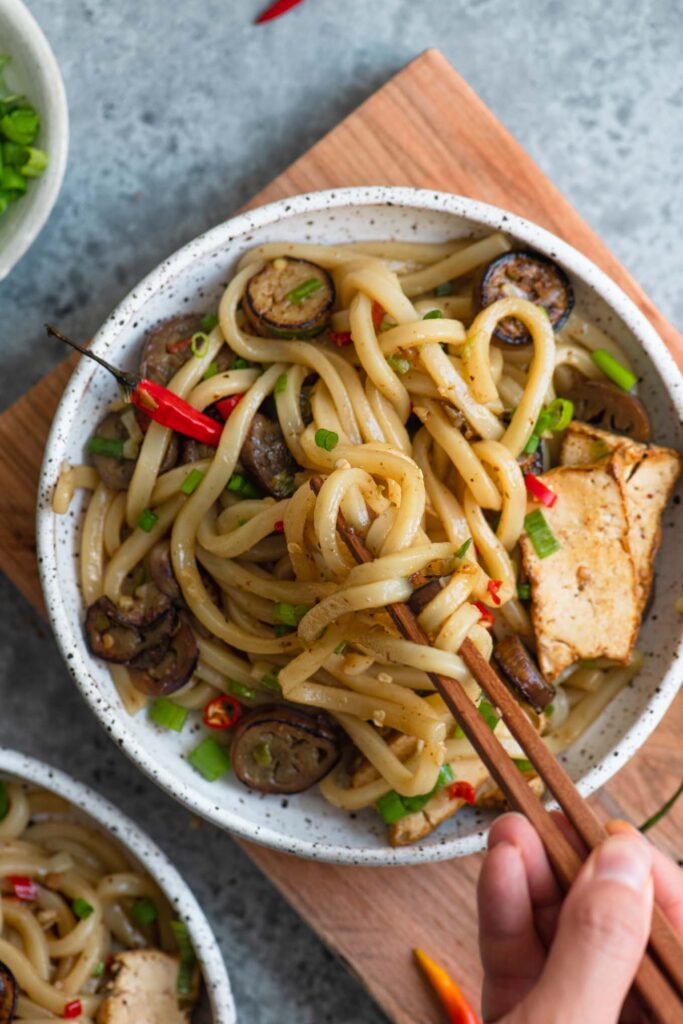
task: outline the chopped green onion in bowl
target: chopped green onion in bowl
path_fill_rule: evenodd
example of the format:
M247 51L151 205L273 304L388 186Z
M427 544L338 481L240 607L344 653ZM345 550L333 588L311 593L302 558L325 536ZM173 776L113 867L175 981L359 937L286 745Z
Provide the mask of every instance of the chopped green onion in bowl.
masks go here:
M10 60L10 56L0 56L0 216L11 203L19 199L26 193L30 180L41 175L48 165L48 154L32 145L38 134L41 122L39 113L24 96L12 93L4 82L3 70Z

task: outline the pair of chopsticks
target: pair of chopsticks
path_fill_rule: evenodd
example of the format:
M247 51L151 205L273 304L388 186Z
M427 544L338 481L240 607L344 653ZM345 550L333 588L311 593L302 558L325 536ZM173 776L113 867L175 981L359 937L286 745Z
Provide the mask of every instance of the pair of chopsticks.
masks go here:
M581 868L582 860L539 798L533 792L516 766L456 679L430 672L429 676L459 725L513 809L524 814L539 834L561 887L566 892ZM573 782L536 732L504 683L470 640L466 637L458 652L488 699L499 711L510 732L555 798L583 842L590 850L600 845L609 835L577 790ZM680 1024L683 1019L683 945L659 907L654 906L649 944L634 981L634 989L659 1024ZM431 642L406 603L388 605L387 610L403 636L412 642L429 646ZM375 557L339 512L337 518L337 530L357 563L371 562ZM322 477L313 477L309 483L316 495L322 486ZM416 588L429 581L420 573L410 578Z

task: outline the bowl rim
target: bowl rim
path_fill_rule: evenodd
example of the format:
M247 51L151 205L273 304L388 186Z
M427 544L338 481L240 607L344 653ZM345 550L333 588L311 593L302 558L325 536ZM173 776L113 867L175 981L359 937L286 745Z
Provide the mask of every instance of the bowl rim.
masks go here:
M63 797L94 820L105 832L112 833L120 844L132 853L154 879L188 926L201 967L210 1002L214 1024L236 1024L237 1017L227 970L216 938L205 914L189 886L167 856L143 829L106 798L90 787L62 771L34 757L4 746L0 746L0 774L6 774L20 781L34 783Z
M139 306L168 279L216 249L253 230L304 213L316 214L346 206L390 205L457 215L469 221L473 227L502 230L524 243L549 254L607 304L628 327L659 374L679 416L683 416L683 389L677 389L675 382L683 383L683 378L666 346L645 316L619 286L582 253L546 229L504 209L463 196L431 190L391 186L353 186L290 196L240 213L185 244L156 267L128 293L93 338L92 350L103 350L116 335L119 320L127 323ZM54 570L52 535L53 517L49 504L60 433L65 437L77 408L79 397L94 370L87 360L80 360L61 398L46 445L39 486L37 513L37 545L40 576L50 622L65 663L86 702L114 741L141 770L185 806L217 826L253 842L310 859L342 864L373 866L397 866L440 861L476 853L485 847L487 829L424 846L361 848L291 837L276 829L249 822L175 777L171 770L155 762L129 730L120 708L114 706L88 671L89 656L80 632L66 613ZM616 773L655 729L681 685L674 672L675 655L643 712L618 741L577 783L580 792L587 797Z
M45 34L34 16L22 0L0 0L0 12L7 14L8 19L25 42L26 49L32 54L50 100L50 128L49 163L42 180L44 184L40 191L31 195L30 189L22 201L25 206L13 232L5 242L0 253L0 281L4 280L30 248L45 225L56 203L63 181L67 164L69 145L69 116L66 92L58 62ZM48 112L40 110L41 119L47 120Z

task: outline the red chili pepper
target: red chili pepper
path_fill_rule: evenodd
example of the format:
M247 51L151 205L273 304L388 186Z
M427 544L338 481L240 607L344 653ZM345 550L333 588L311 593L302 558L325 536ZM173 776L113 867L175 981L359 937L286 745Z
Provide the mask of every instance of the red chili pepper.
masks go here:
M485 628L490 629L494 622L494 617L487 607L481 601L474 601L473 603L481 613L481 617L479 621L483 624Z
M284 531L284 522L282 521L277 521L274 525L274 529L276 532L283 533Z
M228 695L219 695L208 703L204 709L203 720L206 726L213 729L222 730L233 727L241 716L241 705L237 699Z
M82 1015L83 1011L82 1003L80 999L76 999L66 1004L64 1010L63 1019L69 1020L77 1018Z
M487 590L489 593L494 604L498 606L501 605L501 600L498 594L503 584L503 580L489 580L487 586Z
M374 301L372 307L372 320L376 331L380 330L385 315L385 311L381 305L378 302Z
M216 408L226 421L228 419L235 408L244 396L244 393L240 393L226 398L216 403Z
M539 478L530 473L526 473L524 479L527 490L533 498L541 503L548 508L552 508L557 500L558 495L544 484Z
M255 24L261 24L273 20L279 17L300 4L303 0L277 0L263 11L257 18Z
M420 949L415 949L414 954L420 966L433 987L447 1013L450 1024L480 1024L478 1017L468 1002L457 984L440 965L435 962Z
M350 331L340 332L328 330L328 336L333 344L338 347L344 347L351 343L352 339Z
M465 781L456 781L449 786L449 797L451 800L458 799L463 799L467 804L472 805L475 803L476 796L474 788L471 784Z
M18 900L25 902L35 900L37 896L37 888L33 880L27 876L22 876L14 875L8 877L13 889L14 893Z
M192 341L192 336L186 338L180 339L166 346L166 349L169 354L175 354L185 349L191 345Z

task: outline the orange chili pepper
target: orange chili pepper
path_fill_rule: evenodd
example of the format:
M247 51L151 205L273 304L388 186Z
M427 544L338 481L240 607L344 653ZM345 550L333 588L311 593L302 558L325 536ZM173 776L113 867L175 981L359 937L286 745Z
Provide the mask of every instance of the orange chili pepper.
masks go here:
M423 950L415 948L413 952L418 963L439 998L447 1013L450 1024L480 1024L479 1018L467 1001L459 987L443 968L435 963Z
M377 301L373 301L372 310L372 318L375 331L378 331L381 327L385 315L385 311L381 305Z

